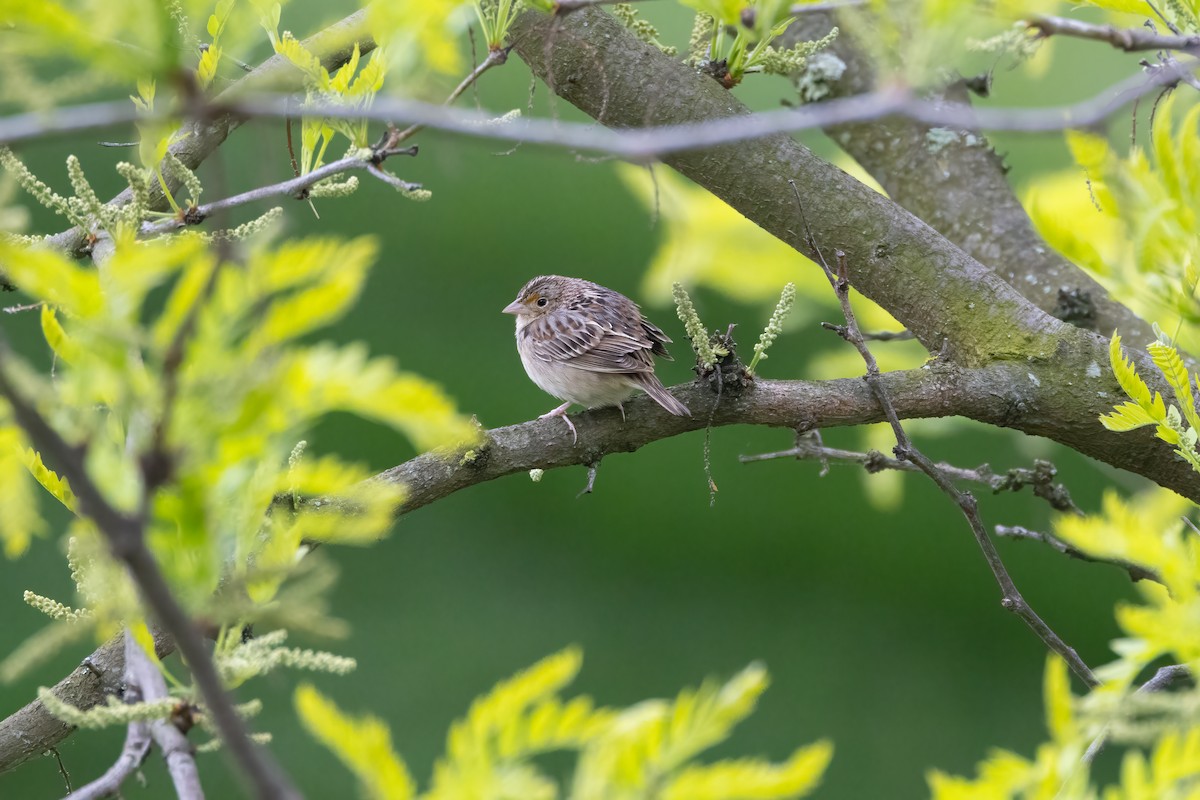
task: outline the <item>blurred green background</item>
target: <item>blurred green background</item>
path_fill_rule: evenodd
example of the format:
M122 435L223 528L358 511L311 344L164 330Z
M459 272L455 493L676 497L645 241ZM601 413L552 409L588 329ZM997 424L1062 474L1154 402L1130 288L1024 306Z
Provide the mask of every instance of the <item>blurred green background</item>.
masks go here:
M951 503L917 475L905 478L903 506L886 514L865 503L860 470L836 466L822 479L815 463L786 461L741 465L736 456L790 447L791 432L740 427L712 432L713 476L720 490L711 507L703 466L703 434L697 432L603 461L594 494L577 500L585 469L553 471L538 485L519 475L460 492L400 520L390 538L369 549L324 549L341 574L332 609L353 628L346 641L296 641L356 657L360 668L349 678L315 677L318 686L348 711L370 711L390 722L397 747L424 783L451 721L497 681L570 643L584 647L584 669L572 690L618 706L672 694L711 675L725 678L755 659L767 663L773 682L758 711L710 756L763 755L777 759L822 736L837 746L819 797L921 797L927 767L967 773L992 745L1029 754L1045 734L1040 707L1044 648L1020 621L1000 608L998 591L964 522ZM355 312L328 335L340 341L360 339L440 384L487 427L528 420L557 404L526 379L513 346L511 318L498 313L528 277L552 272L591 278L633 296L660 235L649 215L616 178L612 162L543 149L464 139L425 132L419 158L394 162L397 173L434 191L432 202L413 204L369 179L350 200L321 202L319 220L301 203L287 207L287 234L377 235L383 255ZM1038 545L1002 541L1001 551L1030 602L1093 666L1107 660L1114 600L1132 593L1123 572L1066 559ZM1035 451L1052 457L1081 507L1094 508L1103 487L1132 482L1069 452L975 425L959 425L952 437L916 435L926 453L967 467L986 460L998 469L1028 464ZM273 732L275 749L309 797L346 797L352 778L295 723L290 692L302 676L282 670L241 690L267 703L256 728ZM998 71L995 103L1052 104L1089 95L1132 69L1132 61L1094 45L1058 44L1049 77L1034 81L1021 71ZM19 601L24 589L67 600L72 595L60 541L42 540L18 562L0 562L4 651L40 627L44 619ZM281 125L257 122L240 129L202 173L213 198L289 176ZM405 440L356 419L338 416L309 437L315 451L336 450L383 470L413 455ZM50 184L65 189L64 158L74 151L94 175L130 154L96 147L95 139L133 138L128 130L22 147L21 156ZM760 372L768 378L803 377L814 354L844 345L811 323L781 336ZM1018 184L1067 162L1060 136L995 138ZM76 786L96 776L115 758L123 733L75 734L59 750ZM0 777L2 798L47 798L65 790L53 758L42 758ZM63 653L33 677L0 689L0 714L9 714L72 668L91 648L87 642ZM712 327L735 322L748 349L769 312L700 290L695 300ZM481 83L479 98L498 112L525 105L530 75L516 57ZM1046 506L1025 493L983 499L984 521L1046 529ZM671 308L647 306L647 314L674 336L676 361L658 370L667 385L690 379L686 340ZM238 796L238 784L222 754L202 757L201 770L210 797ZM286 10L285 25L302 34L341 16L344 9L297 2ZM4 316L4 327L40 365L48 363L33 314ZM752 79L737 93L758 108L775 107L789 92L782 80ZM126 798L168 796L170 788L156 755L145 766L148 785L126 784ZM649 5L643 12L683 45L688 25L677 10ZM859 448L857 431L829 431L826 443ZM33 229L54 232L61 224L38 210ZM835 151L818 133L801 138L830 157ZM547 112L545 87L538 86L538 113ZM555 112L572 120L579 116L560 102ZM813 270L796 281L824 280Z

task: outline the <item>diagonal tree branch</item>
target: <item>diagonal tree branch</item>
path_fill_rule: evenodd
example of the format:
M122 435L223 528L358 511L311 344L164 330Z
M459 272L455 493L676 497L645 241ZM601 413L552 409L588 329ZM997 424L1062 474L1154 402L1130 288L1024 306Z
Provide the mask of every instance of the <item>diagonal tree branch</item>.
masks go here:
M881 184L890 197L995 272L1033 305L1068 322L1105 333L1119 329L1134 341L1147 343L1155 338L1152 327L1121 304L1114 302L1098 282L1052 249L1039 235L1008 182L1004 164L982 135L894 116L869 123L859 122L825 127L830 137ZM872 92L877 82L871 61L845 26L828 51L845 64L841 78L822 83L833 100ZM805 12L784 34L785 43L821 38L835 26L834 14ZM932 100L968 105L971 99L960 81Z
M974 496L959 489L949 475L917 448L904 429L891 398L883 384L878 364L860 332L856 317L850 304L848 270L845 253L836 250L838 270L836 277L826 261L805 222L806 239L840 303L846 324L842 326L823 323L824 327L836 332L859 352L866 366L865 380L874 398L882 409L896 439L894 451L897 459L914 463L958 506L968 523L987 564L1002 592L1002 605L1023 620L1047 648L1061 656L1081 680L1091 689L1101 683L1075 650L1062 639L1036 612L1024 598L1009 573L985 528Z
M930 351L965 367L1000 362L1032 368L1013 377L1020 383L1037 383L1034 403L1012 407L1008 418L996 423L1053 439L1087 455L1145 475L1150 470L1187 496L1200 497L1200 477L1147 434L1113 434L1095 422L1123 394L1108 369L1108 340L1058 320L1032 304L1004 280L908 212L821 159L789 137L780 135L669 156L665 162L717 195L760 226L802 253L804 245L789 182L794 179L803 194L814 236L847 252L853 285L896 317ZM549 81L558 94L610 127L623 128L743 119L750 112L714 80L698 74L636 39L609 15L589 8L556 20L528 11L515 21L516 49L539 77ZM1145 353L1132 353L1144 376L1159 375ZM1171 390L1158 378L1154 388L1165 393Z

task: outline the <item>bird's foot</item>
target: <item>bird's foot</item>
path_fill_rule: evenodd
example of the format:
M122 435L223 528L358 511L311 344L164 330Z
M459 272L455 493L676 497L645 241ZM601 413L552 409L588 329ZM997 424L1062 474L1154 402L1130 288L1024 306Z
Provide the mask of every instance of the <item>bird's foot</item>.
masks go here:
M577 432L575 427L567 415L566 412L572 403L568 401L551 411L539 416L539 419L545 419L551 417L560 417L566 424L571 431L573 444L577 444Z

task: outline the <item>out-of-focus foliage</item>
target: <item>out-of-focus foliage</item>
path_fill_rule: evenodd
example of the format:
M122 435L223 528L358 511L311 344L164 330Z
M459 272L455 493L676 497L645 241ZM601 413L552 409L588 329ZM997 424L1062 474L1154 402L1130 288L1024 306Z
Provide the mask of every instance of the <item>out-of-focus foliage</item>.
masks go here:
M1119 154L1103 136L1078 132L1068 133L1068 144L1079 168L1071 178L1057 176L1032 184L1024 199L1037 228L1048 241L1076 263L1088 269L1117 298L1145 318L1157 322L1188 352L1200 349L1200 299L1196 298L1200 276L1200 246L1195 235L1200 195L1200 105L1194 106L1176 123L1173 96L1158 104L1149 148L1134 146L1126 157Z
M376 251L372 240L316 238L276 245L262 238L235 252L219 252L194 235L140 242L123 236L99 269L78 264L57 251L0 239L0 257L8 277L42 305L41 326L56 361L52 379L16 362L6 366L7 377L71 445L80 447L89 479L112 505L128 515L144 515L147 541L178 598L193 612L237 634L248 623L273 619L273 601L294 569L301 540L368 543L385 534L404 487L366 480L370 473L331 454L288 458L304 431L333 410L359 414L405 434L418 449L463 447L477 441L477 430L435 386L356 346L300 342L345 313L358 296ZM145 614L126 576L89 518L80 516L71 526L71 567L81 611L63 616L48 598L38 606L57 618L49 633L15 654L2 670L7 678L33 667L68 637L92 628L103 638ZM6 512L0 530L10 556L24 551L31 535L43 531L32 488L38 482L70 511L80 513L72 488L35 452L5 409L0 421L0 463ZM281 633L244 642L236 635L220 637L215 657L232 684L280 665L337 672L349 667L335 657L282 648ZM337 498L337 503L307 504L311 497ZM243 594L249 600L231 604L223 598ZM160 304L146 302L153 291L165 298Z
M869 52L882 72L911 85L920 86L935 84L943 80L947 70L963 69L970 54L980 51L1007 55L1018 62L1030 60L1045 43L1039 43L1021 22L1033 14L1054 13L1062 4L1056 0L1000 0L996 2L973 0L870 0L863 5L851 4L840 12L839 19L859 41L873 42Z
M1155 4L1152 12L1148 7L1146 0L1086 0L1089 4L1114 12L1132 15L1143 19L1152 14L1162 14L1161 20L1155 16L1155 21L1165 21L1182 32L1193 33L1200 31L1200 4L1193 0L1167 0ZM1121 21L1126 22L1128 17Z
M735 800L803 797L815 789L832 755L832 745L824 741L798 749L782 764L749 758L698 765L696 756L727 738L735 725L749 715L768 683L764 668L753 664L723 685L709 682L696 689L684 690L674 701L650 700L622 709L599 708L587 695L565 700L560 694L582 666L579 650L569 649L549 657L502 683L474 702L466 717L452 725L444 757L437 762L425 800L461 800L465 798L510 797L537 800L559 797L562 787L570 800L632 800L639 798L670 800ZM365 795L376 800L401 800L417 796L406 765L392 749L387 725L372 717L349 718L311 687L301 686L296 693L296 705L307 729L338 756L356 776ZM568 787L560 786L537 759L551 750L577 753L577 765Z
M772 44L784 33L794 20L788 4L782 0L751 0L747 2L731 2L727 0L680 0L698 11L691 38L688 62L712 75L728 88L739 84L747 73L761 72L789 75L804 69L807 57L829 45L839 35L836 29L818 41L797 43L789 48L779 48Z

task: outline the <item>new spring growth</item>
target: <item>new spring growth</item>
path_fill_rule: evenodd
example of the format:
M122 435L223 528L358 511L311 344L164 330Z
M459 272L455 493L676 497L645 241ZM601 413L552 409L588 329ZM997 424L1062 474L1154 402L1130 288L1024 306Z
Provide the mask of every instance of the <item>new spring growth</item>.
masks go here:
M718 359L718 356L709 340L706 330L696 311L688 294L681 284L677 282L672 285L672 292L678 316L684 326L702 368L707 371L712 369Z
M783 323L790 312L794 303L796 290L794 283L788 282L783 289L778 303L767 325L753 349L754 355L747 369L747 374L753 374L759 360L767 358L766 351L773 343L782 330Z

